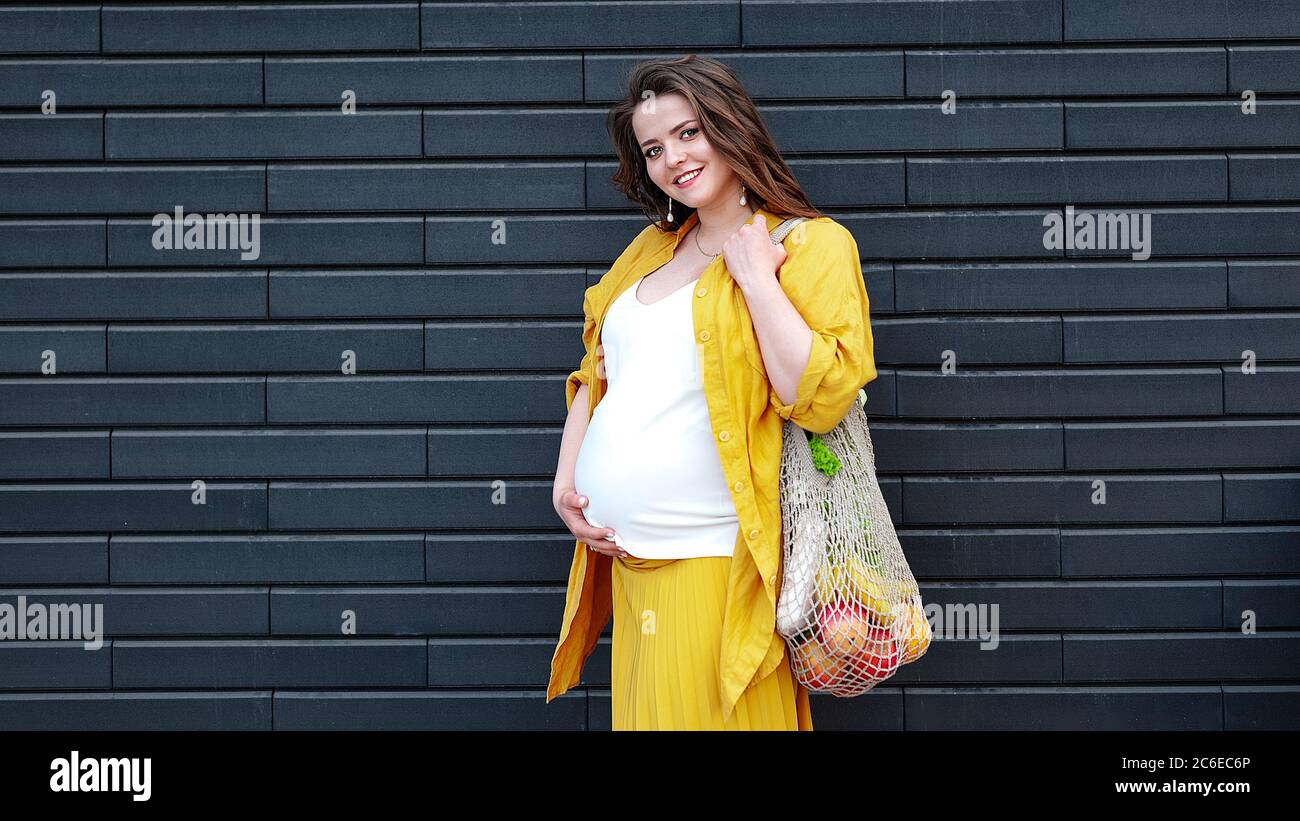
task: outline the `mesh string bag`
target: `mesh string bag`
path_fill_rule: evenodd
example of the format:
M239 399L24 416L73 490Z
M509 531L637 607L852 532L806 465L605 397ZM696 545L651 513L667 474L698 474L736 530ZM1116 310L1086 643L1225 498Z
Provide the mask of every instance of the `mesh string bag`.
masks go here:
M849 698L866 692L927 652L932 636L917 584L904 555L877 481L873 448L864 407L866 395L862 389L843 420L827 434L810 434L790 421L785 422L779 486L783 537L783 572L776 614L777 632L785 639L794 677L807 689ZM791 218L772 231L772 242L779 242L802 218Z

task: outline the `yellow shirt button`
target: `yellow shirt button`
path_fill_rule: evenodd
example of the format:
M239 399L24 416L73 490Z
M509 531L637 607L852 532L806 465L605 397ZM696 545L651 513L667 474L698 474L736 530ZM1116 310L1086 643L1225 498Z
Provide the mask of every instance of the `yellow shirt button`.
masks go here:
M739 492L743 491L744 487L743 481L737 481L734 486L735 491Z
M776 577L777 576L773 575L768 577L768 582L771 586L776 587Z
M708 341L711 337L709 330L705 330L700 332L699 337L701 341Z
M724 429L723 431L719 432L719 439L724 442L729 441L730 437L730 433Z
M707 291L706 287L700 287L696 292L697 297L702 297L706 295Z
M759 537L760 533L759 529L754 529L750 531L749 536L751 540L755 540Z

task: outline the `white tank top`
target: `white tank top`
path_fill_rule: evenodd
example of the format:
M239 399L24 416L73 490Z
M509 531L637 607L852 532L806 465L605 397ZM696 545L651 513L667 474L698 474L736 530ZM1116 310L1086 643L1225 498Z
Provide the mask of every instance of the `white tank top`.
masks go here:
M575 486L589 501L583 515L592 526L612 528L617 535L613 541L634 557L658 559L733 555L739 524L714 439L703 388L702 371L695 338L691 298L698 278L649 306L635 298L640 278L611 304L601 331L607 391L594 410L575 465Z

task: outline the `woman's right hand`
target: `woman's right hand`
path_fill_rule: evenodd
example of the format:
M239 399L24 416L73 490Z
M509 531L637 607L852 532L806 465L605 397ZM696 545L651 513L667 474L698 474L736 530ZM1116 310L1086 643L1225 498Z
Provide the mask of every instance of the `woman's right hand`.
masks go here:
M556 511L566 526L575 537L600 553L613 557L620 557L629 555L611 539L614 531L607 527L594 527L587 520L582 511L588 503L588 499L570 486L556 492L553 500Z

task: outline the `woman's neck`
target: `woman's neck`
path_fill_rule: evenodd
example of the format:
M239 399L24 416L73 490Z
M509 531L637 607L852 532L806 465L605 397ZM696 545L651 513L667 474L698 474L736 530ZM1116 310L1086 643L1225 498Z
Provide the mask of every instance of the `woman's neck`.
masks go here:
M750 204L740 205L737 200L729 197L727 203L718 205L701 207L697 212L699 218L694 230L696 234L695 239L706 252L711 252L715 248L720 250L725 241L751 219L758 209Z

